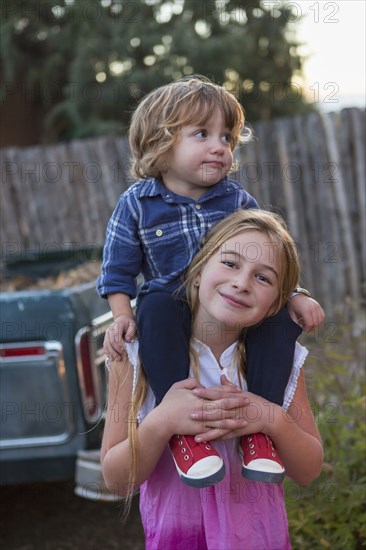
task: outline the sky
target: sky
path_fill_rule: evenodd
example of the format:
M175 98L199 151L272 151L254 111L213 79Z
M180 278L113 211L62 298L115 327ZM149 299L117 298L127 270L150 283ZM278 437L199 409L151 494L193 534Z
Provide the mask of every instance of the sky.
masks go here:
M300 49L301 54L307 56L304 66L306 80L304 88L309 97L318 102L323 110L329 111L351 106L365 107L365 34L366 2L362 0L339 0L335 2L298 0L297 2L284 2L292 5L296 16L294 23L298 40L305 43Z

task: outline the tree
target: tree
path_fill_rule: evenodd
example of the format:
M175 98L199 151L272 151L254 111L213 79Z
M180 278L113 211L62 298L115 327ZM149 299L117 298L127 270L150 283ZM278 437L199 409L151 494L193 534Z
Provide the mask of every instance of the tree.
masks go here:
M293 83L293 75L301 71L302 61L297 50L298 43L287 36L294 16L290 5L272 9L264 0L133 0L25 0L14 2L6 0L1 3L1 63L5 84L1 87L4 98L19 81L26 90L26 96L43 104L45 115L45 140L52 141L99 135L112 131L125 132L137 101L153 88L177 78L194 73L205 75L234 93L243 104L250 122L260 119L308 112L312 107L306 103L299 86Z

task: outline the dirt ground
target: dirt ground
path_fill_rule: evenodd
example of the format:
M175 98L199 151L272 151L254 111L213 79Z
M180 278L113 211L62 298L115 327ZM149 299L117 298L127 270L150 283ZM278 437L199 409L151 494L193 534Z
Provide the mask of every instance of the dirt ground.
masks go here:
M144 537L138 510L138 498L134 500L131 512L125 525L121 525L121 503L113 503L97 501L89 501L74 495L73 490L74 486L72 482L58 482L4 487L0 488L0 547L6 550L80 550L116 550L144 550Z

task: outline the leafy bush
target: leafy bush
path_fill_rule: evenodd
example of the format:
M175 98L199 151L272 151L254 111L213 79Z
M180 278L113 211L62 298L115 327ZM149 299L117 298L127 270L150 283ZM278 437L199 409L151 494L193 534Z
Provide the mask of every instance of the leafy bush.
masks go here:
M350 328L337 328L338 336L330 341L315 341L308 337L305 343L311 352L306 365L307 382L311 405L323 440L325 457L321 475L316 481L306 488L300 488L288 479L285 483L285 489L290 531L293 547L302 550L328 548L335 550L358 550L366 547L366 510L365 487L366 476L365 419L366 400L365 391L365 343L364 334L353 335Z

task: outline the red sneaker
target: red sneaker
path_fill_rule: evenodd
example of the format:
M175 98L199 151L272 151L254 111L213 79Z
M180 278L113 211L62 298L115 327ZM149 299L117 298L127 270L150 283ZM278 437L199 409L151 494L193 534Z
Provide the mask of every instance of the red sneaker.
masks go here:
M178 473L182 481L191 487L202 488L212 485L222 480L225 475L225 466L223 460L209 442L197 443L192 435L185 436L179 435L175 435L170 440L169 445Z
M255 481L274 483L280 483L284 478L285 474L285 470L277 452L275 449L271 440L268 436L262 433L258 433L240 437L240 447L239 451L242 457L242 475L246 478Z

